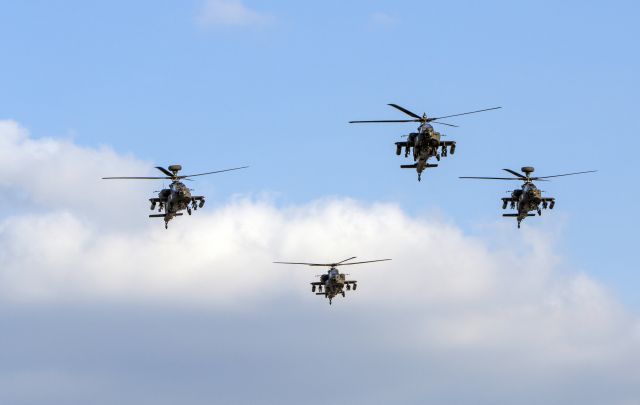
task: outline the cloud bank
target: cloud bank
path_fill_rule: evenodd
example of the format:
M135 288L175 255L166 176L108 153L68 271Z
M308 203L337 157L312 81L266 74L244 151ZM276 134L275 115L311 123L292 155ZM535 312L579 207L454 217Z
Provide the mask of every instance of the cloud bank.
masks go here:
M133 403L152 400L157 403L327 403L420 403L435 401L463 404L533 403L637 404L640 397L640 330L638 319L595 281L569 266L545 233L528 227L503 246L498 239L467 236L454 224L440 218L411 218L398 206L337 198L286 207L264 200L239 197L174 220L166 231L161 223L147 218L147 199L154 185L103 182L98 179L116 166L121 173L147 173L152 164L102 148L81 147L66 139L33 138L15 122L3 120L0 124L0 159L5 166L0 185L4 196L0 226L0 304L23 316L15 319L0 310L0 320L8 331L3 356L9 360L0 368L0 400L38 402L33 393L39 387L63 403L79 403L98 396L106 403ZM360 287L331 306L309 291L317 269L270 264L273 260L333 261L354 255L362 259L390 258L394 261L348 268ZM37 334L20 335L27 329L49 333L55 343L43 344ZM75 341L74 355L56 357L66 341ZM340 395L322 389L335 378ZM149 361L167 365L161 370L144 366ZM23 357L14 353L24 345ZM152 395L157 386L162 397Z

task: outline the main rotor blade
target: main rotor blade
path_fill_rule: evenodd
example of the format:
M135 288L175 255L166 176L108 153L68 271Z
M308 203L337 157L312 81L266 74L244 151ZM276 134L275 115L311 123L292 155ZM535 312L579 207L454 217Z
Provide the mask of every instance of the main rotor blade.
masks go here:
M536 180L549 178L566 176L573 175L597 172L597 170L592 170L588 171L585 171L569 173L556 175L548 176L536 177L532 178L532 180Z
M166 169L162 167L154 167L159 170L166 175L172 177L174 177L174 174L170 172Z
M182 179L188 178L191 177L206 175L219 173L231 171L248 168L250 166L243 166L245 167L240 167L227 169L209 172L196 174L191 175L177 176L177 178Z
M450 124L442 122L435 121L431 121L431 123L439 124L448 126L453 127L459 127L459 126L452 124Z
M367 120L349 121L349 123L395 123L416 122L421 122L421 120L416 119L414 120Z
M354 256L339 262L336 264L341 264L345 262L356 258L355 256Z
M272 263L279 264L284 264L303 265L321 267L331 267L348 265L352 265L368 263L386 261L393 260L391 259L382 259L367 261L355 262L349 263L345 263L346 261L351 260L356 257L352 257L341 262L335 263L318 263L296 262L281 262L277 261Z
M494 108L490 108L479 110L468 112L456 114L445 116L440 117L432 118L432 120L437 120L439 119L452 117L470 114L476 113L493 110L503 108L501 107L492 107Z
M341 266L348 265L355 265L360 264L377 262L388 261L393 260L391 259L377 259L379 260L375 260L356 262L346 263L340 264L336 264Z
M526 176L523 175L513 170L509 169L501 169L508 172L522 179L526 179Z
M104 177L101 179L155 179L172 179L172 177Z
M296 262L281 262L277 261L272 263L279 264L289 264L298 265L317 266L326 267L330 267L334 264L328 263L316 263Z
M463 176L458 178L465 179L483 179L502 180L524 180L520 178L511 178L493 177L475 177Z
M387 104L399 110L408 115L418 119L421 119L422 117L396 104L390 103L392 104Z

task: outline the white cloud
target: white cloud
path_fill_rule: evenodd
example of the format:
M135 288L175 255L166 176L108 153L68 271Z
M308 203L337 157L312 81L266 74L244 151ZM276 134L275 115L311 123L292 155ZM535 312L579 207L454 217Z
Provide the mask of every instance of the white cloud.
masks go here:
M370 20L373 24L383 26L389 26L394 25L398 22L397 18L389 14L382 12L376 12L370 15Z
M256 26L265 24L270 22L274 19L271 15L259 12L252 9L247 6L240 0L206 0L203 5L197 19L200 24L204 26L225 26L229 27L240 26Z
M112 182L100 180L104 176L135 174L142 176L151 174L152 165L129 156L118 155L108 147L92 148L81 147L66 139L42 138L37 139L29 137L28 132L13 121L5 120L0 122L0 159L3 163L2 175L0 179L0 188L8 191L0 201L0 207L5 213L9 210L19 208L34 211L67 210L82 215L96 216L106 219L129 217L132 205L146 197L139 182ZM107 224L111 221L102 221Z
M46 138L34 139L14 122L0 122L0 160L5 163L0 192L23 194L28 209L0 216L0 299L6 304L96 303L109 304L140 302L148 305L187 306L201 310L258 313L267 307L274 315L293 310L299 317L314 316L345 331L348 336L366 336L367 344L384 353L428 363L444 377L426 387L412 386L419 398L439 398L434 392L445 392L468 378L485 385L468 390L523 393L562 382L553 392L565 392L572 383L593 394L586 403L598 404L597 381L625 388L607 403L630 401L640 396L640 377L633 370L640 358L640 338L638 318L627 311L607 291L589 277L566 267L550 236L532 227L515 231L507 244L489 236L489 241L466 235L453 224L437 219L410 217L394 204L366 204L346 199L319 200L302 206L280 207L270 202L238 198L219 208L207 206L190 217L177 218L166 231L160 222L147 219L145 188L124 183L106 184L97 178L106 173L137 173L149 169L150 164L116 154L108 148L82 148L69 141ZM326 261L354 256L364 259L390 258L394 261L348 268L348 272L360 282L358 290L335 302L328 317L326 301L311 294L309 284L318 269L270 264L273 260ZM345 351L357 350L362 341L337 338L330 334L322 338L337 339ZM408 398L400 383L390 382L383 394L398 392ZM489 399L461 403L495 403L496 394ZM344 327L351 322L360 322L359 328ZM274 324L274 330L291 326Z

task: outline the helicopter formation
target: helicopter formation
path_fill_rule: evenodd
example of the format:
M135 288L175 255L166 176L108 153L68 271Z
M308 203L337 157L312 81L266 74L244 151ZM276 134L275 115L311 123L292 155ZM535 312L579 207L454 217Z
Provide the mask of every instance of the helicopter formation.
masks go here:
M387 104L411 117L411 119L395 120L370 120L350 121L350 123L401 123L414 122L419 123L417 131L406 135L406 141L395 142L397 156L403 151L406 159L412 152L414 163L399 166L403 168L415 168L420 182L424 169L438 167L437 163L429 163L429 159L434 158L438 161L442 158L455 153L456 141L445 141L441 139L444 135L434 129L431 123L454 127L458 126L440 121L442 119L500 109L496 107L437 117L428 117L426 113L421 116L396 104ZM192 181L192 177L215 174L249 168L245 166L188 175L178 175L183 166L176 164L167 167L155 166L165 176L130 177L102 177L106 180L171 180L170 186L159 191L158 196L149 199L151 211L158 207L158 214L150 214L149 218L163 218L167 230L169 221L178 216L182 216L184 210L190 215L205 204L205 196L191 194L192 190L185 185L182 181ZM502 169L515 177L484 177L464 176L460 179L469 179L523 181L521 187L512 191L510 197L502 198L502 209L515 209L516 213L506 213L502 216L516 218L519 229L524 218L542 214L543 209L553 209L556 201L554 197L543 197L541 190L536 187L533 181L547 181L551 178L596 172L596 170L576 172L547 176L531 176L535 169L530 166L521 167L522 174L510 169ZM301 265L315 267L329 267L326 274L318 275L319 281L311 282L312 292L328 299L330 305L336 296L346 297L346 291L357 290L357 281L347 279L347 275L339 271L339 266L356 265L387 261L392 259L381 259L353 262L355 256L338 262L330 263L286 262L273 262L278 264Z

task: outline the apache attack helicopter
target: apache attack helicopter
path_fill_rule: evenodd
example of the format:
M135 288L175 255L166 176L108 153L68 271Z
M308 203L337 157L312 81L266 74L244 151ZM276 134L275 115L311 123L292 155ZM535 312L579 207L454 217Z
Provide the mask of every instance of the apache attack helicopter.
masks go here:
M387 104L395 108L414 118L413 119L401 120L382 120L350 121L350 123L392 123L419 122L418 132L414 132L409 134L406 141L396 142L396 154L400 155L403 147L405 150L405 158L409 155L411 148L413 148L413 158L415 163L411 165L401 165L401 168L415 168L418 174L418 179L420 182L422 171L426 168L438 167L438 164L429 164L428 159L433 156L439 161L441 157L446 157L450 151L452 155L455 153L456 141L441 141L442 134L434 130L430 123L434 123L453 127L457 127L457 125L436 121L440 119L494 110L502 107L497 107L462 113L438 117L428 117L425 112L420 116L396 104Z
M340 273L338 270L338 266L353 265L392 260L390 259L382 259L358 262L345 263L357 257L352 257L336 263L330 263L326 264L316 263L284 262L273 262L279 264L291 264L312 266L329 267L329 269L326 274L319 275L321 281L317 282L311 282L312 292L316 293L316 288L318 288L316 295L322 295L329 299L330 306L333 298L339 294L345 297L345 290L356 290L357 286L357 280L346 280L347 274Z
M517 218L518 228L520 228L520 224L523 219L529 216L536 216L530 211L537 211L538 215L542 215L541 205L543 209L553 209L555 205L555 198L549 197L542 197L541 192L533 183L533 181L545 181L549 178L596 172L596 170L578 172L548 176L534 177L529 176L535 171L533 167L528 166L520 168L524 175L510 169L502 169L517 177L459 177L465 179L519 180L524 182L520 188L512 191L510 197L502 198L502 209L506 209L509 203L511 209L517 209L517 213L503 214L503 217L513 217Z
M185 186L180 180L188 180L192 177L218 173L247 168L248 166L234 168L190 175L178 175L178 172L182 170L182 166L177 164L168 166L168 170L162 167L155 167L167 177L103 177L103 179L167 179L172 181L168 188L160 190L157 198L150 198L151 205L150 209L154 210L158 204L158 212L165 212L161 214L153 214L148 216L151 218L160 217L164 218L165 224L165 229L168 228L168 222L175 217L184 215L178 211L187 210L188 214L192 215L192 209L195 210L202 208L205 202L204 196L191 196L192 190Z

